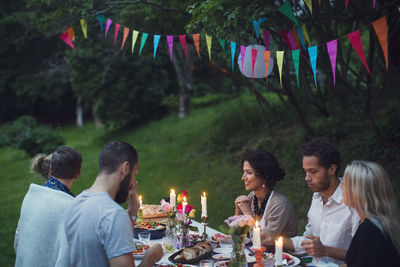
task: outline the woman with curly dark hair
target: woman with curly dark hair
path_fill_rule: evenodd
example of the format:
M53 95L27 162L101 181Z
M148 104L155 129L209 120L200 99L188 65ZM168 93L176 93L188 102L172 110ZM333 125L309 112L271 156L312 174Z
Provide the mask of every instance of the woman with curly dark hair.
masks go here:
M273 190L276 182L284 178L285 172L279 165L274 156L268 152L260 150L257 150L246 153L241 162L243 173L242 179L247 191L251 191L248 196L239 196L235 201L236 210L234 214L238 215L242 214L251 215L260 223L261 231L273 238L279 235L286 237L292 237L297 235L298 229L298 221L292 206L285 196Z

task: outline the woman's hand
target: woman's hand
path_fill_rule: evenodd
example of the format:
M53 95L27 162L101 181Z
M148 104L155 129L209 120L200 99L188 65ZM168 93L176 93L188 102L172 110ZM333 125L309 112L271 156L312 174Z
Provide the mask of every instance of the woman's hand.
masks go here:
M246 196L243 195L236 198L235 203L236 210L235 211L235 215L243 215L241 214L248 215L252 215L251 204L251 199Z

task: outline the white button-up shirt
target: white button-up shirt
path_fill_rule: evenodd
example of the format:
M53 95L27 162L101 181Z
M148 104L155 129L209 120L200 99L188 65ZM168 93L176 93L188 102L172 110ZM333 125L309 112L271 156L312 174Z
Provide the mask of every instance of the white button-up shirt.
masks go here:
M308 212L308 222L303 236L298 236L291 239L295 249L295 253L305 253L301 246L301 241L308 240L304 237L307 235L319 236L322 244L333 247L345 249L347 250L350 246L351 240L356 231L360 221L360 219L356 211L343 203L341 189L339 185L332 196L328 200L324 205L322 195L318 192L314 192L311 206ZM334 262L340 264L345 262L329 257L322 257L320 258L314 258L314 262L325 261Z

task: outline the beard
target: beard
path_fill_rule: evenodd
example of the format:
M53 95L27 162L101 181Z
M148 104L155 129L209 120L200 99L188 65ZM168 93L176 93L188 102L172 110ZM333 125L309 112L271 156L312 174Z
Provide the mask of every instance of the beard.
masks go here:
M131 173L130 171L126 177L124 177L119 186L119 188L115 198L115 201L119 204L120 204L124 203L127 199L129 193L130 187Z

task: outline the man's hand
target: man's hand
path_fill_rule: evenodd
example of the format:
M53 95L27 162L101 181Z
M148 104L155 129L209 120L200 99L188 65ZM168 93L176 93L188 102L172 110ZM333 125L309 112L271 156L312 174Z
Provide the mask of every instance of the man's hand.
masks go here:
M136 216L140 207L140 204L136 190L138 182L136 181L135 180L129 191L128 198L128 208L127 210L129 215L132 216Z
M302 247L307 253L308 254L314 257L320 257L327 256L327 254L326 247L323 245L318 236L305 236L308 240L302 241L301 244Z
M163 249L161 245L162 244L157 243L153 245L146 251L144 258L139 266L142 267L150 267L152 266L158 261L162 258L163 254Z

